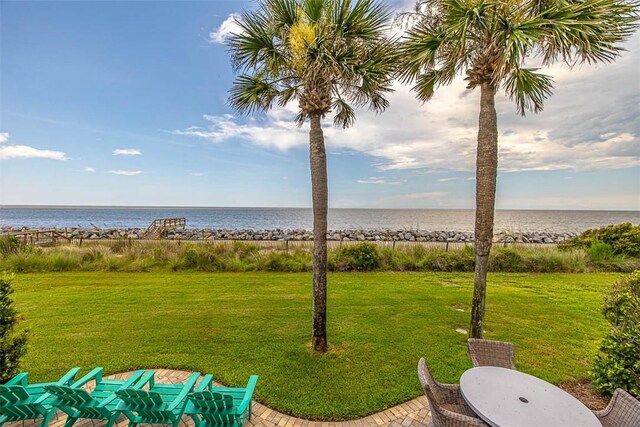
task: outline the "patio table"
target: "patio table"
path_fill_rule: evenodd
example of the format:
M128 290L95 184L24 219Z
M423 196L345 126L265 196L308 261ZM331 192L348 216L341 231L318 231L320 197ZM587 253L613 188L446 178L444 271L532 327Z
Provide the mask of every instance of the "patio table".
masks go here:
M468 405L486 422L494 427L603 427L596 416L577 399L559 388L538 378L515 370L497 367L475 367L464 372L460 380L461 393Z

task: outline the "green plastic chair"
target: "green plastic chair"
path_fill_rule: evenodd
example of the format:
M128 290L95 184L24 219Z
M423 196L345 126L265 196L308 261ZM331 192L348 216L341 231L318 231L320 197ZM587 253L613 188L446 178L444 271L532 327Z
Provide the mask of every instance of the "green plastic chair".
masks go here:
M123 412L129 420L129 427L134 427L140 423L170 424L174 427L178 427L185 408L187 395L192 391L200 375L199 373L193 373L184 384L171 384L155 383L154 370L145 374L133 388L119 390L114 393L122 400L117 409ZM148 383L149 391L140 389Z
M98 367L71 385L51 385L45 386L46 390L56 397L52 404L67 414L67 420L64 427L70 427L80 418L86 419L107 420L106 427L111 427L122 413L116 408L120 402L115 391L131 387L139 381L145 371L141 370L135 372L126 380L102 379L103 367ZM95 389L90 392L81 387L90 382L95 380Z
M252 375L245 388L213 387L212 375L206 375L195 392L189 395L185 413L193 418L196 427L243 427L246 419L251 419L252 405L252 398L258 379L258 375Z
M40 423L40 427L46 427L58 409L51 404L54 399L44 388L49 385L68 385L73 381L80 369L76 367L70 370L57 382L28 384L28 373L22 373L17 375L3 385L0 385L0 427L6 422L10 422L43 419Z

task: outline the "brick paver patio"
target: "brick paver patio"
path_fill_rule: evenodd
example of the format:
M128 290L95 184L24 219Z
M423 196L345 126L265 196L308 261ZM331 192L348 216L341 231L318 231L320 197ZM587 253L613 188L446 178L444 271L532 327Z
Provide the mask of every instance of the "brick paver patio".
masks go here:
M395 406L384 411L354 421L336 422L310 421L280 413L254 401L253 406L253 414L251 420L247 422L245 426L266 427L373 427L383 426L400 427L426 427L430 421L430 411L425 397L421 396L403 404ZM163 369L156 369L156 382L184 383L191 372ZM50 422L49 427L63 427L67 417L59 411L54 420ZM88 420L79 420L73 427L104 426L105 422ZM7 423L8 427L36 427L39 423L33 422ZM193 423L190 418L184 417L180 427L193 427ZM129 424L123 415L120 420L116 423L116 427L125 427ZM125 378L129 376L129 372L111 376L106 378Z

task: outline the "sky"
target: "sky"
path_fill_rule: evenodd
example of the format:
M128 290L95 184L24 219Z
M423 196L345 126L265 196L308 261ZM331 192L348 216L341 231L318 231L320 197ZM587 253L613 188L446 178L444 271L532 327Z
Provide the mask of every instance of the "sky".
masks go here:
M226 100L234 77L225 43L239 11L255 8L255 1L1 1L0 9L0 205L230 206L307 207L311 205L308 153L308 123L299 128L295 125L296 103L247 117L235 113ZM500 92L497 98L500 148L497 205L500 209L575 209L640 210L640 36L636 34L625 46L628 50L613 64L569 67L557 65L542 71L554 78L555 90L542 113L519 117L513 104ZM354 127L344 130L333 127L328 117L324 126L328 157L330 206L336 208L474 208L474 166L480 93L466 89L461 78L448 87L440 88L432 100L422 105L407 86L395 83L388 110L380 115L359 109ZM411 2L388 2L395 11L410 9Z

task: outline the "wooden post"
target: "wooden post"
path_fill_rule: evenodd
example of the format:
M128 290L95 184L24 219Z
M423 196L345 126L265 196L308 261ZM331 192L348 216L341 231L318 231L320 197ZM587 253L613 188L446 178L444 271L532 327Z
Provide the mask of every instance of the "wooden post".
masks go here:
M446 244L445 248L445 252L448 252L449 246L449 241L447 241Z

